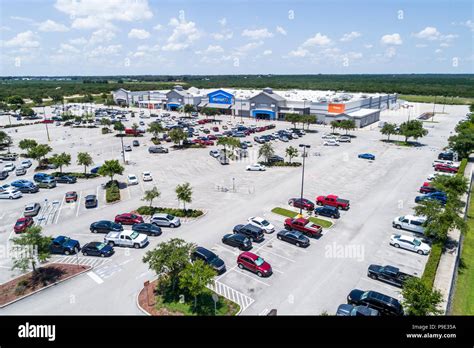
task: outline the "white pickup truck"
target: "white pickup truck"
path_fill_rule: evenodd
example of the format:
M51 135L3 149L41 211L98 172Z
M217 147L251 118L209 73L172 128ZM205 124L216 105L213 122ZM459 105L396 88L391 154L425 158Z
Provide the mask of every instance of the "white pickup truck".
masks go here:
M143 234L130 230L126 230L118 232L109 232L105 237L103 241L113 247L114 246L133 247L137 249L146 246L148 243L148 239L147 235Z

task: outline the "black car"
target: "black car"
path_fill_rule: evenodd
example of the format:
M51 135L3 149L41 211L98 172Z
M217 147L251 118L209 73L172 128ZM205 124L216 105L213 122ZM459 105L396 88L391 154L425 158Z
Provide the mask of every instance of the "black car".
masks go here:
M339 209L338 209L335 207L324 205L325 206L317 207L314 211L316 215L317 215L329 217L336 219L340 218L340 216Z
M51 243L49 247L50 252L54 254L63 254L68 255L73 254L77 254L81 248L80 247L80 243L77 241L65 236L59 236L53 239L52 239Z
M5 179L9 176L9 172L5 171L0 171L0 180L4 180Z
M82 249L82 252L84 256L92 256L109 257L114 254L114 248L111 246L102 242L92 242L85 244Z
M382 281L398 287L402 287L404 283L409 279L414 276L401 272L400 272L399 268L392 266L388 265L384 266L372 264L368 267L368 271L367 276L373 279Z
M302 233L298 231L295 231L283 230L277 233L277 237L278 239L295 245L299 247L307 247L311 244L310 243L309 239Z
M380 315L378 311L367 306L353 306L349 304L341 304L338 308L336 314L336 316L378 316Z
M249 238L254 242L260 242L264 240L264 231L260 228L256 226L249 224L245 225L239 224L234 227L233 232L235 234L241 234Z
M370 307L379 311L381 315L393 315L400 316L404 314L402 306L398 300L389 296L373 291L364 291L357 289L353 289L347 297L348 304L357 305L365 305Z
M98 201L96 195L87 195L85 198L85 207L88 208L94 208L98 206Z
M138 147L139 145L139 141L137 140L133 140L132 144L134 147Z
M226 270L226 269L224 261L211 251L205 248L201 247L197 247L193 252L191 255L191 259L192 261L201 260L212 267L218 274L223 274Z
M158 236L162 234L162 231L160 227L150 223L138 223L140 224L135 224L132 226L132 230L136 232L146 234L152 236Z
M77 178L73 176L64 175L62 176L56 177L56 182L59 183L72 184L77 182Z
M223 243L233 247L236 247L243 251L247 251L251 249L252 249L252 243L250 239L244 235L240 234L227 234L223 236L222 241Z
M453 161L454 159L454 153L450 152L441 152L443 153L439 153L438 158L440 160L444 160Z
M268 158L268 163L272 164L275 163L280 162L284 162L284 158L280 157L282 156L273 155Z
M112 231L117 232L123 231L123 226L112 221L105 220L101 220L93 223L90 226L90 231L93 233L108 233Z

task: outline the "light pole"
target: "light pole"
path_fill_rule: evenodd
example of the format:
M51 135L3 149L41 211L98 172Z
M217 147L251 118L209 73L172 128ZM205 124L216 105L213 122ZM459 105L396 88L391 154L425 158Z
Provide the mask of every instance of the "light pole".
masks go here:
M303 197L304 185L304 173L305 167L306 149L311 147L309 146L311 145L303 144L299 144L299 147L303 148L303 155L302 174L301 187L300 198L302 202ZM302 205L300 205L300 210L299 215L302 216Z
M43 106L43 120L45 124L47 136L48 142L50 142L50 138L48 126L48 122L46 118L45 107L43 104L42 108Z
M126 163L125 158L123 139L123 135L121 133L120 139L121 139L122 155L124 164Z

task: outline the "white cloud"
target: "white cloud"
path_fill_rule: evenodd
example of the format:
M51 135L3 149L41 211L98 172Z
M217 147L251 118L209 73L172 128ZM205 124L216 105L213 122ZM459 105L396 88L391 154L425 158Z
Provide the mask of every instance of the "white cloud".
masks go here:
M147 31L143 29L139 29L133 28L133 30L132 28L128 34L128 37L141 40L146 39L150 37L150 33Z
M397 52L395 47L389 47L385 50L384 55L387 58L392 58L397 55L396 54Z
M151 18L153 14L148 4L148 0L122 0L118 1L112 0L56 0L55 8L73 18L72 27L78 29L91 29L108 27L112 26L111 22L116 21L137 21Z
M19 33L15 36L9 40L3 41L2 42L3 46L8 47L32 48L35 48L40 46L39 40L38 42L37 40L37 36L31 31L27 31L25 32Z
M272 50L265 50L263 53L263 55L271 55L273 53Z
M400 34L396 33L392 34L387 34L383 36L382 35L381 42L382 44L387 45L401 45L403 42L401 37Z
M84 45L88 43L87 39L83 38L85 37L79 37L81 38L71 39L70 38L69 43L73 45Z
M226 26L227 23L227 19L225 18L221 18L223 19L219 19L218 21L221 26Z
M276 29L277 32L281 34L286 36L287 35L287 31L282 27L281 26L277 26Z
M87 56L90 58L106 56L111 55L117 55L122 49L122 45L117 45L99 46L92 50L87 53Z
M33 19L27 17L15 16L11 16L10 19L15 20L27 22L34 22Z
M233 32L227 29L225 30L221 31L223 32L215 33L211 34L211 38L212 37L216 40L220 41L223 40L228 40L232 38L233 36Z
M331 43L331 39L329 37L318 32L312 37L306 40L302 45L302 47L310 47L318 45L319 46L325 46L330 44Z
M89 44L94 45L98 43L106 42L110 41L116 37L116 35L112 30L108 29L100 29L93 32L89 40Z
M425 39L431 41L439 39L440 35L441 35L439 31L434 27L427 27L417 33L413 34L414 37L421 39Z
M415 47L418 48L424 48L428 46L427 44L416 44Z
M59 54L67 54L71 53L76 54L80 52L80 50L73 46L72 45L63 43L63 44L60 45L60 49L58 51Z
M447 42L442 42L440 45L440 47L450 47L450 44L446 43Z
M354 31L353 31L349 33L345 33L341 39L340 40L340 41L345 42L351 41L361 36L361 33Z
M160 24L156 24L153 28L153 29L158 31L163 29L163 26Z
M49 19L39 24L38 28L40 31L49 32L65 32L69 30L70 29L63 24L59 23Z
M172 33L170 37L168 38L167 43L163 48L164 51L177 51L185 49L190 45L201 37L201 33L197 28L195 22L183 20L179 20L175 18L172 18L169 23L170 26L174 28Z
M309 53L309 51L308 50L301 47L299 47L295 50L290 51L288 55L292 57L306 57Z
M241 36L247 37L253 40L259 40L273 37L273 33L272 33L266 28L260 28L262 29L258 29L252 30L246 29L242 32Z
M440 54L438 53L442 53L442 49L437 49L436 48L435 53Z
M199 55L206 54L211 54L220 53L224 51L224 50L221 46L217 45L210 45L204 50L196 51L195 53Z
M259 41L257 42L251 42L241 46L237 48L235 54L238 55L244 55L248 53L248 52L257 48L263 45L264 43L263 41Z
M463 26L469 27L468 28L472 31L474 31L474 21L470 20L468 20L464 22L459 23Z
M372 44L366 44L363 46L367 49L369 49L373 48L373 45Z

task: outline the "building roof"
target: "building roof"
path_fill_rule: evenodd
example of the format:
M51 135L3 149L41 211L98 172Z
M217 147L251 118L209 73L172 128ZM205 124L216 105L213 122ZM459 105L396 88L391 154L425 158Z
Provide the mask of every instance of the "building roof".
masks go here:
M358 110L353 112L352 112L346 114L352 117L364 117L381 111L378 109L370 109L362 108Z

